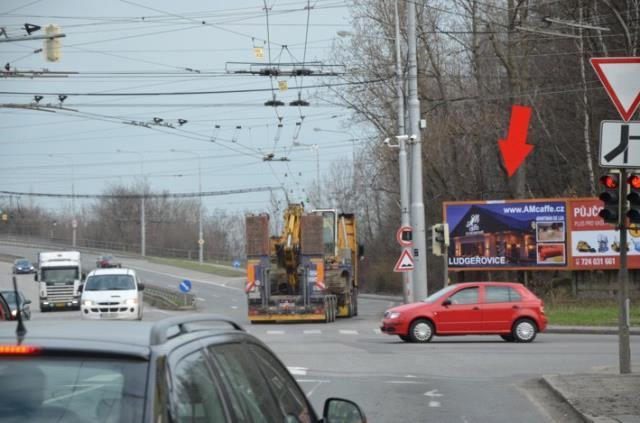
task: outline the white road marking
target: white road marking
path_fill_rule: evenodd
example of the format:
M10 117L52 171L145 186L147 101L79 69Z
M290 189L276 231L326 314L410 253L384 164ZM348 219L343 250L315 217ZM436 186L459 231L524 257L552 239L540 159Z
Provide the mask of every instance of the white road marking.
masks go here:
M376 334L382 334L382 331L378 328L374 329L373 328L373 332Z
M306 393L307 398L310 398L318 387L323 383L329 383L329 381L316 381L316 383L310 391Z
M323 332L320 330L315 329L311 330L305 330L302 332L306 335L316 334L320 334Z
M201 301L205 301L205 299L200 297L196 297L196 300Z
M430 391L424 393L424 396L433 397L441 397L444 395L440 393L439 393L437 389L434 389Z
M304 367L287 367L287 368L292 375L306 376L307 375L307 371L308 369Z
M404 380L400 380L402 381L387 381L384 383L391 384L426 384L426 382L414 381Z
M226 284L203 280L190 278L191 281L194 282L212 285L219 287L237 291L243 291L243 289L238 287L226 286ZM147 272L159 274L166 276L172 277L180 280L185 279L181 276L177 275L158 271L149 269L135 265L130 267L132 268ZM224 283L230 283L228 281Z
M284 335L285 333L285 331L281 330L268 330L266 333L269 335Z
M440 407L441 405L442 404L438 401L435 401L431 400L430 402L429 400L428 406L433 408L434 407Z
M358 331L356 330L352 330L343 329L339 330L339 333L343 335L358 335Z
M403 377L408 378L417 378L417 376L413 375L406 375Z
M235 309L234 310L239 308L237 307L239 306L231 306L231 309Z

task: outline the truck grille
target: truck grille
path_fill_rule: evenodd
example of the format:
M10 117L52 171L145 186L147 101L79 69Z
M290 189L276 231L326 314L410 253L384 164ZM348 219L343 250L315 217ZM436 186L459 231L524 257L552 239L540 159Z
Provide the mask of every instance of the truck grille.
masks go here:
M71 285L47 285L46 290L47 288L47 297L49 301L55 301L59 300L64 301L68 300L74 297L74 287L71 283Z

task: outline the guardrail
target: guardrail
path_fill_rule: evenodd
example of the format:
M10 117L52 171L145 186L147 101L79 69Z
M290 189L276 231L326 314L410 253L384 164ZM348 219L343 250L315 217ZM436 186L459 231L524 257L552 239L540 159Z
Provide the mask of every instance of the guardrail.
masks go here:
M144 295L144 301L155 307L171 310L196 310L196 299L195 295L179 291L174 289L161 287L149 284L145 284Z

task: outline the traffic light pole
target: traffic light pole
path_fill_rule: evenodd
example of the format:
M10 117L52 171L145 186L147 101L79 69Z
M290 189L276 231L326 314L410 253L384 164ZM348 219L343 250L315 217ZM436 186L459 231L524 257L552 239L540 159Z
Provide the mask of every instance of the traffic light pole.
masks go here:
M631 373L631 365L630 361L631 357L630 348L629 325L629 278L627 258L627 229L626 225L627 203L626 193L627 189L627 174L626 169L620 169L620 175L621 195L619 196L620 206L620 223L618 226L619 230L620 250L620 267L618 277L618 289L619 311L618 321L619 325L619 360L620 374L626 374Z

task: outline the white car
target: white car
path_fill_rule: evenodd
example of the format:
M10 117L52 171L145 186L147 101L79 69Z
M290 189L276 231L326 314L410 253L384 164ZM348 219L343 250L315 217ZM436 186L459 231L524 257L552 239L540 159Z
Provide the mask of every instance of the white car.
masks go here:
M116 319L141 320L143 315L143 294L144 286L137 276L134 270L128 269L96 269L88 275L82 287L81 306L81 314L83 319Z

